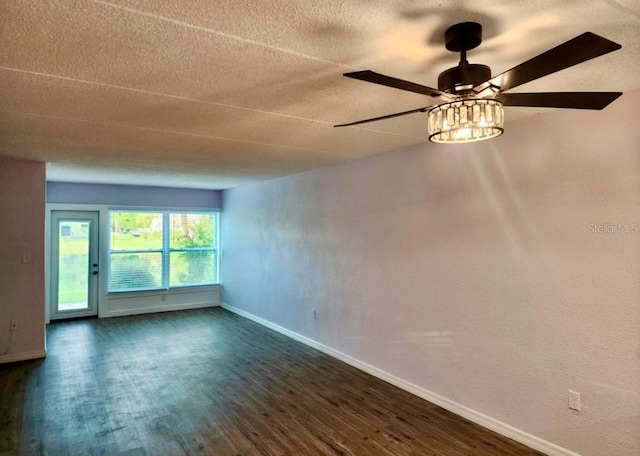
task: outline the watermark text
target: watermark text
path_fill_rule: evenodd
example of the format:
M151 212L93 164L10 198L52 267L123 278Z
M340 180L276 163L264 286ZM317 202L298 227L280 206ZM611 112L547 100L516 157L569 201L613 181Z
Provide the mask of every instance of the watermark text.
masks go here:
M596 234L636 234L640 233L640 224L635 223L627 224L608 224L610 223L595 224L593 223L588 225L589 232Z

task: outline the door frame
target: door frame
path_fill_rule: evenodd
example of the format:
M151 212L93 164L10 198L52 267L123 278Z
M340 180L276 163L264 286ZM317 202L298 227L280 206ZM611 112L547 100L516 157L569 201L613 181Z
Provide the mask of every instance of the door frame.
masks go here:
M99 234L98 255L98 266L100 273L98 276L98 292L96 304L98 311L98 317L102 317L104 312L104 304L106 299L108 252L108 235L104 234L109 232L109 206L105 205L87 204L59 203L46 203L45 231L45 300L44 304L45 322L48 325L51 321L52 297L52 235L52 211L63 211L98 212L99 216L99 226L95 227Z
M75 318L97 316L98 312L99 280L98 282L99 263L100 215L99 211L64 211L56 210L51 212L51 259L50 268L51 272L50 319L59 319ZM60 271L58 270L59 264L60 241L58 232L63 222L88 222L89 226L88 239L89 247L86 274L88 290L86 309L79 309L59 310L59 304L58 300Z

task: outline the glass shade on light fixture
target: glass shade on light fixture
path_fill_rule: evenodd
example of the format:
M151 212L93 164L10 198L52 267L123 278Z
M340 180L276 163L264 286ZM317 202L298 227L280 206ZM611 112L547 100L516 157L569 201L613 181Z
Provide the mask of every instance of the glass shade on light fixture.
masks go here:
M470 98L442 104L435 106L428 111L428 124L429 140L436 143L462 143L478 141L497 137L503 133L504 118L503 113L503 105L499 101L491 99L478 99Z

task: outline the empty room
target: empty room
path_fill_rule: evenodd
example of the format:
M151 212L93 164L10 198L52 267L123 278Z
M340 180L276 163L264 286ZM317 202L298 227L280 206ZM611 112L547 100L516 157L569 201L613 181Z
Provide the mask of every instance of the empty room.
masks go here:
M1 0L0 15L0 455L122 455L639 456L640 450L640 6L636 0L490 2L413 0L316 2L305 0Z

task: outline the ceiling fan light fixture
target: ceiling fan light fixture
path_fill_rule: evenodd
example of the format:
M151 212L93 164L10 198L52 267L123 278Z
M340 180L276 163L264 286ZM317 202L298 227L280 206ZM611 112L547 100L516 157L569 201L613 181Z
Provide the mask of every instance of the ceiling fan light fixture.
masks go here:
M503 106L602 110L620 96L622 92L552 92L530 93L503 93L516 87L620 49L621 45L589 31L538 55L496 76L492 76L491 69L485 65L468 63L467 52L477 47L482 42L482 28L479 23L465 22L451 26L445 31L446 49L460 53L460 61L457 66L446 70L438 76L438 89L366 70L344 73L347 77L427 96L430 102L437 98L444 102L434 107L430 105L420 108L337 125L335 127L351 126L418 113L427 112L429 140L436 143L456 144L490 139L502 135L504 122Z
M493 138L501 135L504 131L504 112L502 103L493 99L468 98L438 105L428 110L428 126L429 138L430 142L450 144L474 142Z

